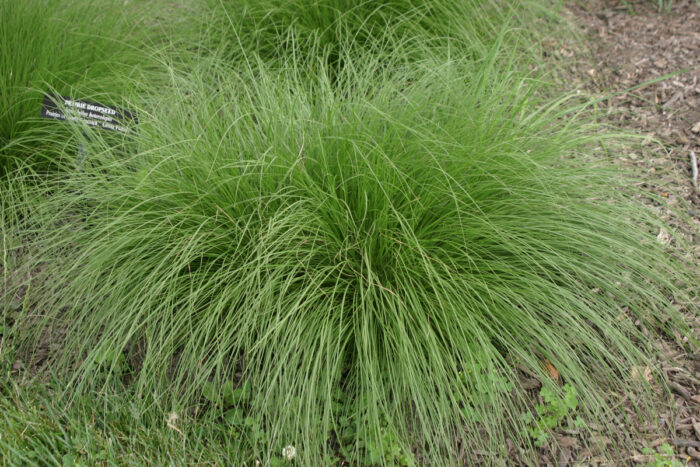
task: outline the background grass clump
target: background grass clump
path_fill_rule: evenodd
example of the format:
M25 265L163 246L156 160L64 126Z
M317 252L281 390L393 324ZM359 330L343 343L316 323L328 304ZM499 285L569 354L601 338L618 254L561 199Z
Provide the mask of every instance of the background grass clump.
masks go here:
M75 150L69 147L68 132L63 125L49 124L39 118L42 99L47 92L97 101L109 105L121 105L126 91L122 79L146 64L165 27L164 9L155 7L161 2L148 2L148 5L114 0L82 1L28 0L24 1L2 0L0 4L0 48L3 52L0 62L0 175L10 171L20 163L30 160L42 170L55 165L64 158L64 150L71 155Z
M654 219L645 208L626 201L610 168L585 156L593 142L577 103L539 103L535 83L512 69L473 65L472 61L426 61L387 73L378 63L331 84L331 70L312 81L294 72L269 71L264 65L232 76L226 63L202 60L198 69L171 74L171 85L143 98L149 116L120 149L91 134L90 167L49 183L52 192L33 245L44 259L43 292L33 304L43 315L29 318L42 337L62 343L54 368L73 381L72 397L103 391L114 377L139 401L159 393L177 413L208 413L233 426L240 461L269 460L286 445L295 445L302 464L317 465L340 459L363 464L442 463L454 457L459 445L480 446L494 458L502 457L506 437L530 444L521 414L527 410L514 368L521 364L548 382L541 363L546 358L580 394L584 413L594 417L608 410L601 388L635 389L620 376L645 358L644 344L632 321L660 327L676 315L665 295L684 274L646 229Z
M539 2L513 1L446 0L438 2L420 0L360 1L299 0L291 2L280 0L248 0L233 3L209 0L203 8L194 8L196 16L203 22L200 54L215 51L235 63L259 59L275 67L286 67L291 63L304 63L306 72L315 73L317 65L322 65L332 79L347 65L355 63L350 57L362 56L371 60L381 59L385 69L397 62L414 62L434 55L479 61L486 56L506 24L511 30L508 36L509 46L516 47L520 55L530 57L538 38L526 25L528 21L547 20L538 27L552 29L546 22L556 22L556 9L548 9ZM526 48L525 38L533 41Z

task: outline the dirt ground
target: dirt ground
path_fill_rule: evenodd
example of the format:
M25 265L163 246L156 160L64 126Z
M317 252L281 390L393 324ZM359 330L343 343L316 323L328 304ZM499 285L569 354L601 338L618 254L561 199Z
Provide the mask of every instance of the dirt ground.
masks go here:
M569 9L588 41L588 54L580 63L579 72L588 75L588 86L595 94L613 96L602 103L602 109L610 120L616 121L623 127L660 140L668 153L656 149L655 157L647 158L645 170L660 191L665 187L689 202L691 214L697 222L700 209L700 194L693 182L691 152L700 159L700 3L695 0L676 0L671 3L671 12L659 11L656 0L641 0L625 2L621 0L579 0L572 3Z
M639 185L649 188L674 208L688 217L681 219L663 206L656 206L659 212L688 243L687 259L700 265L700 192L698 188L697 161L700 156L700 3L695 0L675 0L670 5L670 11L660 11L656 0L616 0L568 0L566 10L587 40L588 50L581 50L563 43L556 44L553 53L572 60L572 83L599 97L605 97L599 108L603 121L654 138L613 156L622 164L635 167L639 176ZM639 433L631 436L623 434L624 425L617 440L598 439L582 447L574 433L561 432L557 436L559 446L541 456L543 465L600 465L605 463L590 446L619 446L615 456L621 465L670 465L671 460L686 465L700 465L700 355L698 349L687 351L675 341L656 342L663 356L656 364L667 375L672 396L659 389L660 404L668 408L639 429ZM700 337L700 322L697 284L692 284L695 302L680 305L696 337ZM620 394L619 415L635 413L634 401ZM664 443L674 449L671 455L661 454ZM645 448L656 450L656 455L645 452Z

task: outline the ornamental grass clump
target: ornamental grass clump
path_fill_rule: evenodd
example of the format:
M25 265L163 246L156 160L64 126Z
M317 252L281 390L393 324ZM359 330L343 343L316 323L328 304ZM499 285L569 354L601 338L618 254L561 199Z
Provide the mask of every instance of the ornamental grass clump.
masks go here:
M464 445L468 456L476 446L493 459L505 456L505 438L530 445L521 415L526 408L515 367L524 367L551 386L542 362L546 359L579 394L583 418L607 413L606 389L640 392L626 376L646 355L635 319L654 329L676 316L667 296L684 273L648 231L654 216L619 190L619 180L607 163L586 156L595 140L580 114L586 107L567 99L548 105L538 101L535 83L510 70L457 61L426 62L389 74L380 62L356 67L331 85L328 71L313 81L260 66L245 72L202 60L188 73L171 72L171 84L143 98L139 130L121 145L103 144L97 131L92 133L85 170L55 179L33 248L41 251L46 277L33 321L38 334L62 342L51 368L72 381L70 396L104 390L105 375L119 375L136 404L154 404L179 414L208 414L233 425L241 462L268 461L292 445L298 463L322 466L335 459L368 465L449 464Z
M440 1L410 0L377 1L373 0L247 0L236 2L208 1L193 10L197 22L202 22L199 52L207 54L216 51L235 63L259 59L273 66L303 63L312 69L321 62L332 79L348 64L348 55L386 59L388 54L392 61L415 62L430 56L459 57L476 61L486 56L506 24L510 24L509 45L517 48L521 56L531 56L527 49L535 45L539 38L529 30L535 24L544 29L551 29L551 22L557 17L540 3L527 0L444 0ZM529 47L524 47L524 38L533 40Z

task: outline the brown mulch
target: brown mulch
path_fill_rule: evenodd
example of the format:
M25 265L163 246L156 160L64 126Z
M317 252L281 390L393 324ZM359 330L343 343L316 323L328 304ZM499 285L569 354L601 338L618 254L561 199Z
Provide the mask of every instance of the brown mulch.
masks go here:
M586 7L574 9L587 32L594 39L593 48L596 60L595 71L601 89L624 90L658 78L685 70L690 70L612 100L611 105L627 111L620 114L620 119L624 125L661 138L675 148L681 156L684 150L686 163L688 150L700 150L699 132L700 116L700 9L694 0L676 1L670 14L661 13L651 0L631 3L634 15L620 2L589 2Z
M676 185L673 191L691 204L692 215L698 220L700 208L699 190L692 185L691 152L700 160L700 5L694 0L677 0L672 3L671 13L659 12L656 1L648 0L629 1L629 8L620 0L589 0L584 3L578 2L569 9L589 40L589 56L585 63L589 89L600 95L615 95L603 102L602 110L606 112L608 118L623 127L657 139L662 142L668 153L657 151L656 157L646 163L647 171L661 188L675 175L685 182ZM666 172L673 165L676 172Z
M567 82L603 99L599 107L602 121L651 138L612 156L623 165L634 167L639 175L639 183L665 200L667 207L657 206L659 213L688 244L687 260L700 264L700 191L693 181L693 157L700 161L700 5L694 0L674 0L670 12L660 11L656 1L584 0L568 3L567 13L586 38L588 49L582 51L575 41L551 44L552 54L572 63ZM659 406L665 408L643 426L626 429L623 419L634 420L636 402L625 394L612 396L619 398L620 432L618 440L602 439L583 447L579 434L562 432L556 435L558 443L552 443L539 459L543 465L609 465L609 458L617 459L614 465L646 465L660 459L679 461L683 465L700 465L700 349L689 349L670 340L655 342L661 356L655 367L666 376L670 393L657 386ZM696 338L700 337L700 323L697 284L691 284L690 294L696 302L679 305ZM672 457L661 455L664 443L674 448ZM644 448L656 450L659 457L643 453ZM597 456L596 449L608 450L607 456ZM638 369L637 376L646 375L643 369Z

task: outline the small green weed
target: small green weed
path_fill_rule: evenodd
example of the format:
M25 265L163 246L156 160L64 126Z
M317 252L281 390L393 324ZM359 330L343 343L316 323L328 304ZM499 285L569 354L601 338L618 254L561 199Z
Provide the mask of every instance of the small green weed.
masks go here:
M541 447L545 444L549 436L549 432L567 420L573 419L574 426L581 427L585 424L583 420L580 416L573 417L579 404L578 397L578 393L574 387L568 384L563 385L564 394L561 398L558 393L547 387L542 388L540 394L544 400L544 404L540 404L536 405L535 409L537 413L537 418L530 412L522 413L521 420L525 423L532 426L527 427L527 433L534 441L536 446Z
M266 436L263 427L263 422L260 416L251 416L249 404L252 393L252 388L250 382L246 381L236 387L233 381L227 381L220 390L214 383L209 382L204 385L202 395L208 401L216 408L221 410L223 414L221 420L226 426L231 436L236 439L240 440L240 447L245 452L250 451L252 447L261 444ZM282 459L272 458L270 462L272 466Z
M683 464L679 461L674 459L674 451L672 446L667 443L663 443L659 448L660 453L651 448L645 448L642 450L643 454L649 455L653 455L654 459L646 464L649 467L681 467Z
M657 0L657 3L659 11L665 10L668 13L670 13L673 4L673 0Z
M357 427L347 419L343 434L343 441L348 443L341 447L341 453L345 459L353 459L353 450L356 449L360 453L357 460L358 465L366 467L381 465L413 466L415 464L410 454L402 447L397 434L393 431L385 427L380 428L381 436L381 442L374 439L360 440L354 443L356 434Z
M365 467L383 465L414 466L414 461L409 450L404 448L397 433L384 423L379 429L381 436L364 439L358 439L358 433L361 425L353 418L344 416L339 419L340 428L339 439L341 446L339 450L345 460L354 460L359 465Z
M475 361L470 368L458 372L458 379L453 383L454 393L460 405L460 410L465 419L479 422L483 422L483 418L481 413L476 406L479 401L483 401L490 394L506 394L511 392L515 387L512 381L505 375L498 372L490 371Z

